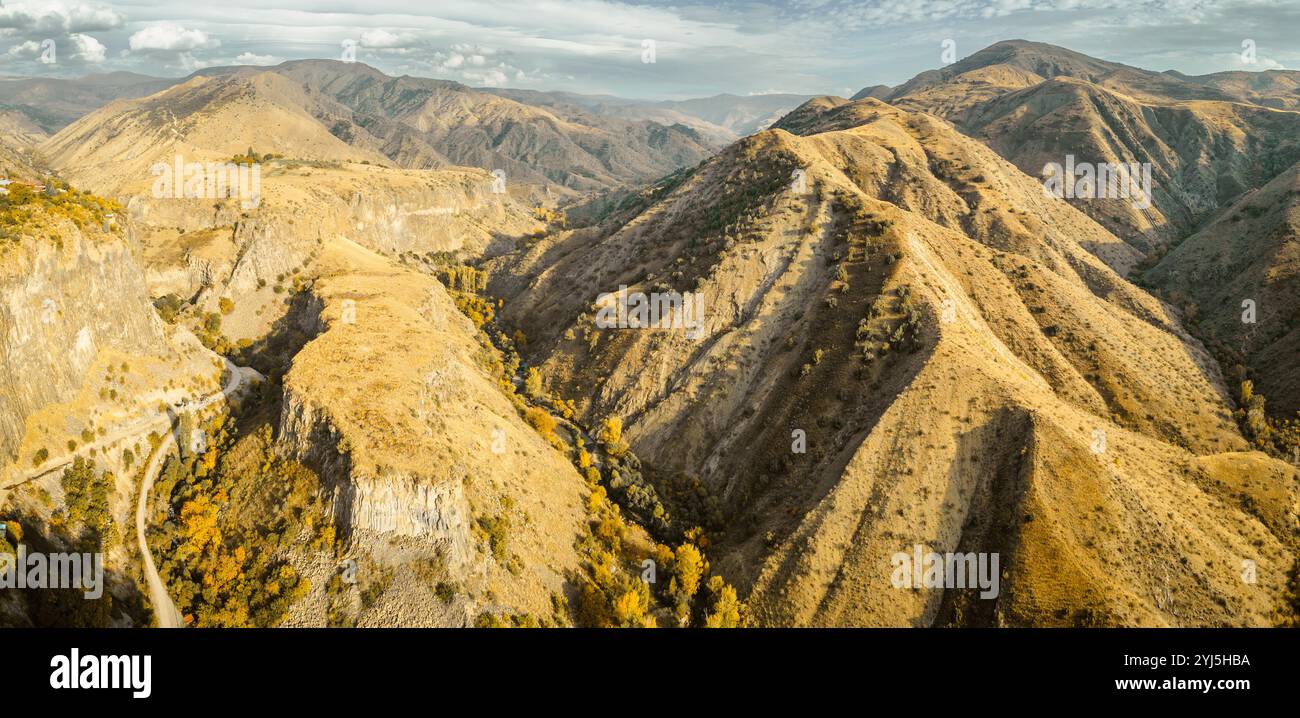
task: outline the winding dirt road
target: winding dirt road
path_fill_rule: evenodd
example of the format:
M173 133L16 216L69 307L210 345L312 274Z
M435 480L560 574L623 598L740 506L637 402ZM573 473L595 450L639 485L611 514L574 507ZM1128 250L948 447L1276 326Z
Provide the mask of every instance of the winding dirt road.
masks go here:
M242 387L246 379L261 379L261 375L253 369L239 367L226 359L229 378L227 384L222 390L198 402L186 403L178 407L177 419L169 419L172 429L167 432L146 466L138 495L135 518L138 547L143 560L144 575L150 600L154 608L157 628L180 628L184 626L183 618L170 597L158 572L146 539L146 513L150 492L166 457L176 448L174 426L181 412L188 413L202 410L219 400L228 398Z
M143 560L144 574L150 601L154 609L156 624L159 628L183 628L183 620L173 601L169 596L158 572L146 540L145 531L146 523L145 519L149 493L165 459L175 447L175 439L172 433L168 432L147 465L141 485L135 513L136 532L139 550Z

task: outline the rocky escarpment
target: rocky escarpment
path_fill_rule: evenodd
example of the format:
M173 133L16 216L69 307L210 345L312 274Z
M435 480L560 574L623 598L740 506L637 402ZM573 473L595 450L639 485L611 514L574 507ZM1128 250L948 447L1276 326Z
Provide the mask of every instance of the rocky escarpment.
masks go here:
M90 227L80 231L68 220L52 224L53 241L47 237L27 239L8 247L0 257L0 447L10 459L22 438L27 417L45 405L67 401L78 393L99 351L108 349L135 355L163 355L167 351L163 327L149 301L143 274L122 234Z
M150 250L150 278L156 294L171 292L190 298L209 288L212 296L244 296L282 281L301 270L323 241L342 236L379 253L390 254L464 251L474 255L505 250L517 237L539 226L521 202L505 191L492 175L478 170L405 171L358 164L328 165L273 162L262 167L261 193L255 206L237 199L212 200L135 197L127 205L134 225L148 228L142 240Z
M329 411L298 390L286 391L281 416L280 433L283 446L302 461L316 470L326 482L331 496L331 510L335 525L346 532L367 531L405 537L430 538L443 544L448 550L444 552L453 564L462 564L470 557L469 508L460 481L431 483L428 476L394 470L374 472L354 465L349 439L332 421Z
M583 528L586 486L569 460L522 420L503 380L493 374L490 357L473 324L461 313L440 283L344 239L325 242L309 290L312 337L294 356L284 379L278 438L283 449L321 475L332 506L332 519L351 547L378 557L404 555L439 556L449 581L467 588L466 595L491 596L489 609L550 615L552 593L564 593L566 576L580 564L575 545ZM446 619L429 615L416 619L442 625Z

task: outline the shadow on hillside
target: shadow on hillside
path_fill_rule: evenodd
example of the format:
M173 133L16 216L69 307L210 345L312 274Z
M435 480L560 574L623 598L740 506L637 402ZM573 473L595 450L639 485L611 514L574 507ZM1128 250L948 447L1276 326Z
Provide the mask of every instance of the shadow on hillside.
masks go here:
M309 292L294 293L289 299L289 307L285 314L274 322L269 332L251 345L238 351L232 358L238 364L252 367L273 382L277 382L290 367L293 357L310 341L318 336L325 328L320 316L323 306L321 300Z

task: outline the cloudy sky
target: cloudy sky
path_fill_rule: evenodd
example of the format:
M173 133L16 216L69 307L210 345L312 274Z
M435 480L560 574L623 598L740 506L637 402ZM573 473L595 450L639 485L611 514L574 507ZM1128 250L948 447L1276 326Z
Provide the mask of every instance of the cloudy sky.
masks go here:
M958 59L1000 39L1020 38L1057 44L1095 56L1156 70L1175 69L1191 74L1237 69L1300 68L1300 0L677 0L671 3L654 0L222 0L210 3L133 0L0 0L0 75L78 75L116 70L177 77L209 65L264 64L304 58L341 58L345 51L386 72L452 79L472 85L573 91L658 99L770 92L850 94L868 84L897 84L920 71L942 65L944 41L952 40Z

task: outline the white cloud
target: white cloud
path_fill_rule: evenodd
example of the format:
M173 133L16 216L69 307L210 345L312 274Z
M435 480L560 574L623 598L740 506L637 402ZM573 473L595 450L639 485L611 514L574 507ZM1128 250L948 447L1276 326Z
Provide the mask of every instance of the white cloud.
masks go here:
M233 62L237 65L253 65L262 66L279 64L279 59L271 55L260 55L249 52L244 52L235 57Z
M500 70L492 70L478 75L476 84L486 87L501 87L505 85L507 81L507 77L505 73Z
M83 3L69 4L56 0L39 0L23 2L12 2L0 7L0 29L27 35L58 35L111 30L121 27L125 19L121 13L102 5Z
M134 33L129 40L129 46L132 51L149 51L188 52L198 49L207 49L219 47L220 41L210 37L206 32L196 29L188 29L172 22L163 22L145 28Z
M1222 53L1215 56L1222 59L1222 67L1227 70L1246 71L1281 70L1286 68L1282 63L1270 58L1257 54L1253 62L1249 62L1244 59L1241 53Z
M406 46L406 42L396 34L382 29L376 29L363 31L360 36L360 43L363 47L370 48L400 48Z
M92 36L79 33L75 33L68 36L71 47L71 56L90 64L98 64L104 62L106 58L106 49L104 45Z
M6 54L10 57L17 60L29 60L38 58L41 53L41 44L35 41L27 41L22 43L12 46L7 50Z
M48 64L68 64L73 65L100 64L106 60L106 47L92 36L80 34L72 34L58 40L49 39L40 41L29 40L10 47L6 52L7 56L16 60L32 60ZM53 43L53 49L50 53L45 52L46 43Z

